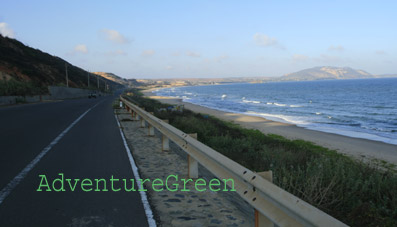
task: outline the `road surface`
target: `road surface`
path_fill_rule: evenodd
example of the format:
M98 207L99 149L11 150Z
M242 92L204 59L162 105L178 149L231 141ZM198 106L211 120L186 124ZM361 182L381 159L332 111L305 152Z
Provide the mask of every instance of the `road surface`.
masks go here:
M134 179L131 167L112 108L112 103L116 96L108 96L95 99L81 99L6 107L0 107L0 190L3 196L0 200L0 226L147 226L148 222L139 192L127 192L122 190L118 192L85 192L81 190L58 192L37 191L41 180L40 175L46 175L48 180L59 177L58 173L63 173L66 178L79 179L87 178L91 179L100 178L118 178ZM37 156L44 153L46 154L37 162ZM29 162L34 164L29 168Z

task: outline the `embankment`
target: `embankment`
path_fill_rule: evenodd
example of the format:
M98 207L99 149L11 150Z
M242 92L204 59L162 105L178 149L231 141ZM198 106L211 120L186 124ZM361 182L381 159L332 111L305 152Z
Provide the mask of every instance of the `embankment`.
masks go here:
M43 101L50 100L57 100L68 99L88 97L88 95L92 92L94 92L92 90L76 88L72 88L55 86L48 86L49 94L45 95L27 96L0 96L0 106L3 105L10 105L18 103L30 103Z

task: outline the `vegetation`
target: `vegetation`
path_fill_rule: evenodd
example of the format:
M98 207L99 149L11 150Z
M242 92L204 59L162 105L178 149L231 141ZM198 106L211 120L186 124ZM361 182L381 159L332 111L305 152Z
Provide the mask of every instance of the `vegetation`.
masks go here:
M48 88L37 83L33 82L26 82L18 81L14 79L12 79L8 81L4 80L0 80L0 96L30 96L43 94L47 94L48 92Z
M0 77L0 95L6 94L31 95L44 94L49 93L45 87L53 85L65 84L65 64L67 64L68 70L69 86L77 88L87 88L87 76L88 72L78 67L72 65L60 58L27 46L17 40L0 35L0 70L5 73L12 79L5 83L6 78ZM105 84L108 84L110 91L121 87L122 85L101 77L99 79L99 84L100 90L105 91ZM92 74L89 77L91 87L89 88L96 89L97 87L97 76Z
M277 135L265 135L257 130L245 129L231 123L222 121L213 117L196 113L186 110L182 112L160 111L158 110L168 106L153 100L144 98L138 90L134 90L132 96L128 96L130 100L143 107L148 111L154 112L156 116L162 119L168 119L172 125L187 133L198 133L198 140L253 171L258 172L272 170L274 175L274 183L280 187L315 206L338 219L352 226L397 226L397 176L394 170L380 166L373 165L355 160L331 150L300 140L289 140Z

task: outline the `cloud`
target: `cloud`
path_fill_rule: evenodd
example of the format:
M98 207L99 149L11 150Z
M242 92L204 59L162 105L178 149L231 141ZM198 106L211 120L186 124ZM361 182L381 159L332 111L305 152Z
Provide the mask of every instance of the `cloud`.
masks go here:
M7 23L3 22L0 22L0 34L4 36L4 37L15 38L15 35L13 30L9 27Z
M222 62L222 61L227 59L230 57L227 55L222 55L220 56L215 58L215 61L218 62Z
M121 50L116 50L114 51L109 51L105 53L106 55L111 56L126 56L127 54L127 53Z
M187 51L186 55L192 57L197 57L197 58L202 56L198 53L190 51Z
M295 62L300 62L308 60L309 58L308 56L299 54L295 54L292 56L292 60Z
M375 53L379 55L387 55L387 53L385 51L381 50L377 50Z
M346 62L348 60L342 60L340 57L334 56L323 54L322 53L319 57L314 59L315 60L322 63L329 64L334 64L342 62Z
M80 45L76 45L74 48L74 52L77 53L81 53L85 54L88 53L88 49L86 45L84 44L79 44Z
M117 31L115 30L106 29L102 29L101 32L101 33L104 37L106 39L115 43L122 44L126 44L130 42L130 40L129 40Z
M280 45L277 39L272 37L270 37L264 34L259 33L255 33L257 34L254 34L253 38L256 44L256 45L260 46L271 47L269 46L277 47L282 49L286 49L281 45Z
M173 70L175 68L172 66L166 66L165 69L168 70Z
M328 51L340 51L340 52L345 50L343 46L339 45L337 46L331 45L328 49Z
M144 50L143 52L142 50L141 56L148 57L152 56L156 53L155 52L154 50Z

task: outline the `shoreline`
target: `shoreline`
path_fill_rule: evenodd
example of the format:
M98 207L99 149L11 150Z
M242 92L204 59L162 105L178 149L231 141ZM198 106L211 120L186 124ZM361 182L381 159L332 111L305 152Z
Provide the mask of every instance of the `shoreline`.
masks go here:
M274 134L282 136L288 139L295 140L299 139L311 142L318 145L334 150L360 160L371 161L377 159L397 165L397 145L390 144L378 141L352 137L309 129L303 128L292 124L273 121L262 117L228 112L213 109L182 101L182 99L162 96L156 96L151 92L158 89L150 89L141 91L145 97L151 98L167 104L176 105L183 105L188 109L194 112L204 114L211 115L220 119L238 124L242 127L252 129L256 129L266 134Z

